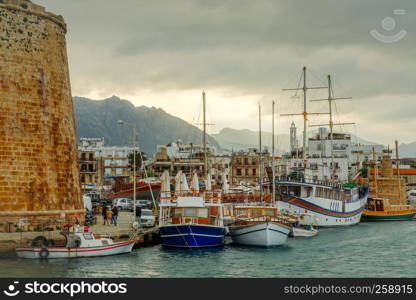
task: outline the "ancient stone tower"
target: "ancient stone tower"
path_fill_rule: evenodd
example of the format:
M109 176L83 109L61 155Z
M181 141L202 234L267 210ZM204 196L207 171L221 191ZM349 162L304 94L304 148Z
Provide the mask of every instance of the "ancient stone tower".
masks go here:
M0 223L16 222L20 220L36 223L40 220L50 220L71 217L75 214L84 212L80 189L75 130L65 38L66 25L62 17L46 12L44 8L26 0L0 0Z

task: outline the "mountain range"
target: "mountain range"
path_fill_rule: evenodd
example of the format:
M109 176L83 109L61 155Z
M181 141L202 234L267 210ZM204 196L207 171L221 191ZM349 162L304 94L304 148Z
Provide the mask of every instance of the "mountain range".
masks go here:
M73 97L74 110L78 140L83 137L103 137L107 146L114 146L133 145L133 126L137 130L136 134L141 150L150 154L155 153L157 145L161 145L178 140L200 144L202 139L203 132L196 127L177 117L171 115L159 108L142 106L136 107L129 101L114 96L103 100L92 100L87 98ZM208 136L207 140L209 144L220 148L220 146L213 137ZM123 120L124 124L118 124L118 120Z
M133 125L137 130L138 141L142 151L152 155L156 150L156 146L179 140L200 144L202 140L202 131L195 126L177 117L171 115L159 108L142 106L136 107L130 101L114 96L108 99L96 100L79 97L73 97L77 134L77 138L86 137L103 137L107 146L133 145ZM220 149L231 151L245 150L249 148L259 148L259 132L246 129L241 130L229 128L225 128L216 134L208 135L208 143ZM281 154L289 150L289 134L284 134L275 135L276 154ZM416 157L416 142L406 144L400 144L399 149L401 157ZM272 133L264 131L262 135L262 147L271 150L272 138ZM351 140L363 144L377 144L374 142L370 142L353 135ZM118 120L125 120L125 125L118 124ZM309 137L314 132L308 132Z

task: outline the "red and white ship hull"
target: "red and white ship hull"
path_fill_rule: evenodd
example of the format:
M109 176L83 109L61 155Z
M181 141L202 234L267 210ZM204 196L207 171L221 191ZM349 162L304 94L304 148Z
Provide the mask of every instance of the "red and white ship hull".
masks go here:
M121 254L126 253L130 253L135 243L135 240L128 240L130 241L116 243L112 244L92 247L79 247L75 248L57 247L22 247L16 248L17 257L22 258L34 259L41 258L75 258L84 257L105 256Z

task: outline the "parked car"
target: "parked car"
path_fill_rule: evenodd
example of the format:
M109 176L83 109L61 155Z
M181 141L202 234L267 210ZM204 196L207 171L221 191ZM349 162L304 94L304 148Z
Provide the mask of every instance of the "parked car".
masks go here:
M119 211L120 210L132 210L133 206L133 202L131 199L127 198L117 198L112 201L112 205L117 207Z
M156 222L156 218L153 213L152 210L148 209L142 209L141 213L141 219L142 227L154 227Z
M152 206L152 201L148 200L136 200L136 207L141 207L142 209L145 208L151 208ZM133 207L132 206L131 211L133 211Z

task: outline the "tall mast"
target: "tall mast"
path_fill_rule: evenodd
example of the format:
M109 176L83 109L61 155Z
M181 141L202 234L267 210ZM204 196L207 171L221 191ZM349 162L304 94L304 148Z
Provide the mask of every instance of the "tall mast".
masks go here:
M303 92L303 112L300 114L281 114L281 116L303 115L304 124L303 137L303 150L302 157L305 161L306 160L307 156L306 154L307 150L307 127L308 115L315 115L326 114L324 113L308 113L307 108L307 90L312 89L321 89L325 88L326 89L328 87L307 87L306 80L306 66L304 66L302 70L303 86L304 87L300 88L283 89L283 91L291 91L296 90L294 91L302 90Z
M261 126L261 105L260 102L258 107L259 109L259 174L260 200L262 200L262 140L261 133L262 135Z
M398 146L398 142L396 139L395 143L396 157L396 165L398 180L398 187L399 199L399 203L402 204L401 193L401 181L400 176L399 159L399 153Z
M335 171L334 159L333 144L333 127L332 108L332 103L333 99L332 92L332 86L331 75L329 75L327 76L328 80L328 94L329 110L330 122L329 120L330 134L331 156L331 179L333 175L334 177Z
M272 170L272 198L273 204L274 206L276 202L275 199L275 195L276 191L275 186L275 166L274 162L275 154L274 142L275 128L275 111L274 113L275 105L275 101L272 101L272 164L271 162Z
M206 139L206 94L204 90L203 92L203 141L204 155L204 159L205 177L207 181L208 179L208 168L207 155L206 146L207 148Z
M306 159L307 137L307 132L306 134L307 126L307 122L308 118L307 113L307 99L306 92L307 94L306 77L306 68L304 65L303 70L303 84L304 82L303 89L303 116L304 122L303 141L303 157L304 161Z
M375 196L377 199L378 195L378 185L377 181L378 171L376 163L375 152L375 150L373 146L372 149L373 164L374 172L374 176L375 192Z
M311 100L311 102L318 101L328 101L329 109L329 124L312 125L309 127L328 126L329 126L330 130L330 136L331 158L331 179L334 179L335 175L336 172L334 159L333 144L334 139L333 138L333 129L334 125L353 125L356 123L340 123L334 124L333 119L332 105L334 100L347 100L352 99L351 97L337 98L336 99L333 95L333 91L332 84L331 75L327 75L328 85L328 98L326 99L319 99Z
M275 105L275 101L272 101L272 154L274 157L275 153L275 135L274 131L275 127L275 122L274 124L275 120L274 115Z

